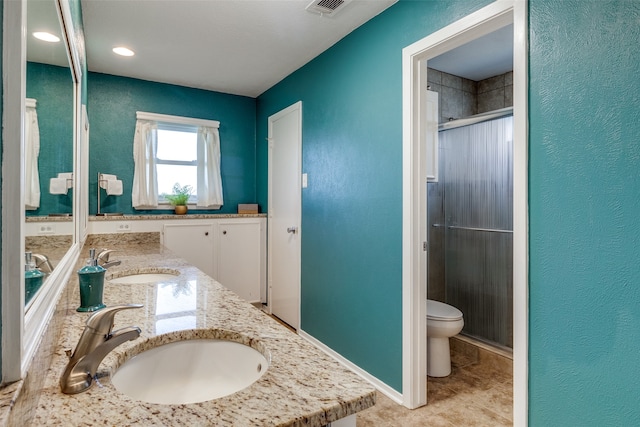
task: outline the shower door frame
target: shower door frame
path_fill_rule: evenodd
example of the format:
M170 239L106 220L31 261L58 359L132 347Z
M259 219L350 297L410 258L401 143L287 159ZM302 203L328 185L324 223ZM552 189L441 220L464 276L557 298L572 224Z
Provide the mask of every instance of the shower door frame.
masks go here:
M403 66L403 241L402 270L403 294L403 405L411 409L426 404L426 279L427 275L426 256L426 150L422 117L425 117L426 99L426 64L428 60L511 23L514 25L514 120L513 177L514 181L513 252L514 344L513 348L514 382L514 403L513 420L515 426L526 426L528 409L528 231L527 201L528 197L528 125L527 94L528 82L527 59L528 51L527 0L499 0L404 48L402 56Z

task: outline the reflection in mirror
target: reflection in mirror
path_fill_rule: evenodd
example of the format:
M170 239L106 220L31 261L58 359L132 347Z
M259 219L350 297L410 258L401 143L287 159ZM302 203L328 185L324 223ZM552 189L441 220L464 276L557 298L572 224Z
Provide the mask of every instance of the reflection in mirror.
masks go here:
M26 93L25 130L25 214L27 223L25 227L25 250L32 253L31 268L25 265L26 271L25 275L29 280L33 274L28 270L36 269L44 274L44 281L35 280L35 284L25 282L25 303L27 311L40 286L46 286L46 278L65 255L73 243L73 224L71 216L73 209L73 190L70 186L73 169L74 84L62 30L59 20L55 0L27 1L27 35ZM43 40L41 32L54 37L43 37L52 41Z

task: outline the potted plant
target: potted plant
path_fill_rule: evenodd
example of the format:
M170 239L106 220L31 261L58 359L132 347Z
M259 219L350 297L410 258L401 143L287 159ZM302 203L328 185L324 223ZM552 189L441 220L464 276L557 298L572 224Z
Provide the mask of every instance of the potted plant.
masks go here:
M187 204L189 199L192 192L192 186L190 185L180 186L180 184L176 182L173 187L173 194L163 194L164 198L173 206L176 214L183 215L187 213Z

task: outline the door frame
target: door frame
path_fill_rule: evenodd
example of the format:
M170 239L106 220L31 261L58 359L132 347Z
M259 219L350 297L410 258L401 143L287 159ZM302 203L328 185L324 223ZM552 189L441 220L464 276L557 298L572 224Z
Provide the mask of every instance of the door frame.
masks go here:
M273 178L272 174L273 168L273 153L274 149L273 138L273 125L275 121L295 111L298 111L298 136L297 140L298 148L297 173L299 180L298 190L300 203L297 210L296 217L296 224L298 236L297 242L298 264L299 265L297 290L298 296L298 325L294 325L296 330L301 330L301 250L302 228L301 219L302 211L302 152L302 101L299 101L268 117L268 193L267 250L268 254L267 267L267 305L269 314L273 314L272 307L272 287L273 283L272 278L273 246L273 229L272 225L273 211Z
M497 1L404 48L402 53L403 69L403 226L402 246L403 330L403 404L410 409L427 404L426 393L426 283L427 273L426 252L422 245L427 242L426 219L426 151L420 117L424 116L427 80L426 64L428 60L510 23L514 24L514 155L514 194L513 293L514 315L513 322L514 334L513 355L514 377L514 425L526 427L528 407L528 222L527 210L528 192L528 75L527 0L497 0Z

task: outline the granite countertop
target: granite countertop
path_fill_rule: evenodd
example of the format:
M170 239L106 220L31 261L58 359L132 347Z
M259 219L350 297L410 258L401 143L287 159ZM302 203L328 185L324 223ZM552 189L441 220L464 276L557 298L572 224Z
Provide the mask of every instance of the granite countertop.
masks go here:
M66 216L55 216L42 215L38 216L26 216L24 221L28 223L31 222L72 222L74 217L70 215Z
M109 260L122 260L122 265L107 270L104 295L106 305L137 303L144 304L143 308L122 311L116 315L114 330L128 326L138 326L142 331L140 338L122 344L104 359L98 370L99 384L95 384L86 392L74 395L66 395L60 392L59 379L67 363L66 350L75 348L89 314L75 312L71 307L65 318L65 324L43 387L33 419L35 425L200 425L233 426L321 426L370 407L376 402L374 387L302 338L277 322L165 248L158 243L130 244L120 242L107 246L115 251ZM171 340L223 334L232 331L257 342L270 354L271 363L266 373L251 386L232 395L201 403L173 405L152 404L134 400L118 392L110 382L110 375L126 360L141 351ZM175 280L162 284L112 284L107 279L138 272L170 272L180 272ZM70 294L70 307L80 305L76 278L67 285L76 287ZM99 242L96 247L104 246L107 242ZM86 244L82 254L89 251Z
M255 218L266 217L267 213L249 214L239 214L235 213L223 214L208 214L188 213L184 215L178 215L171 213L161 214L152 215L148 214L136 215L116 215L94 216L89 216L89 221L120 221L143 220L179 220L202 219L215 219L238 218Z

